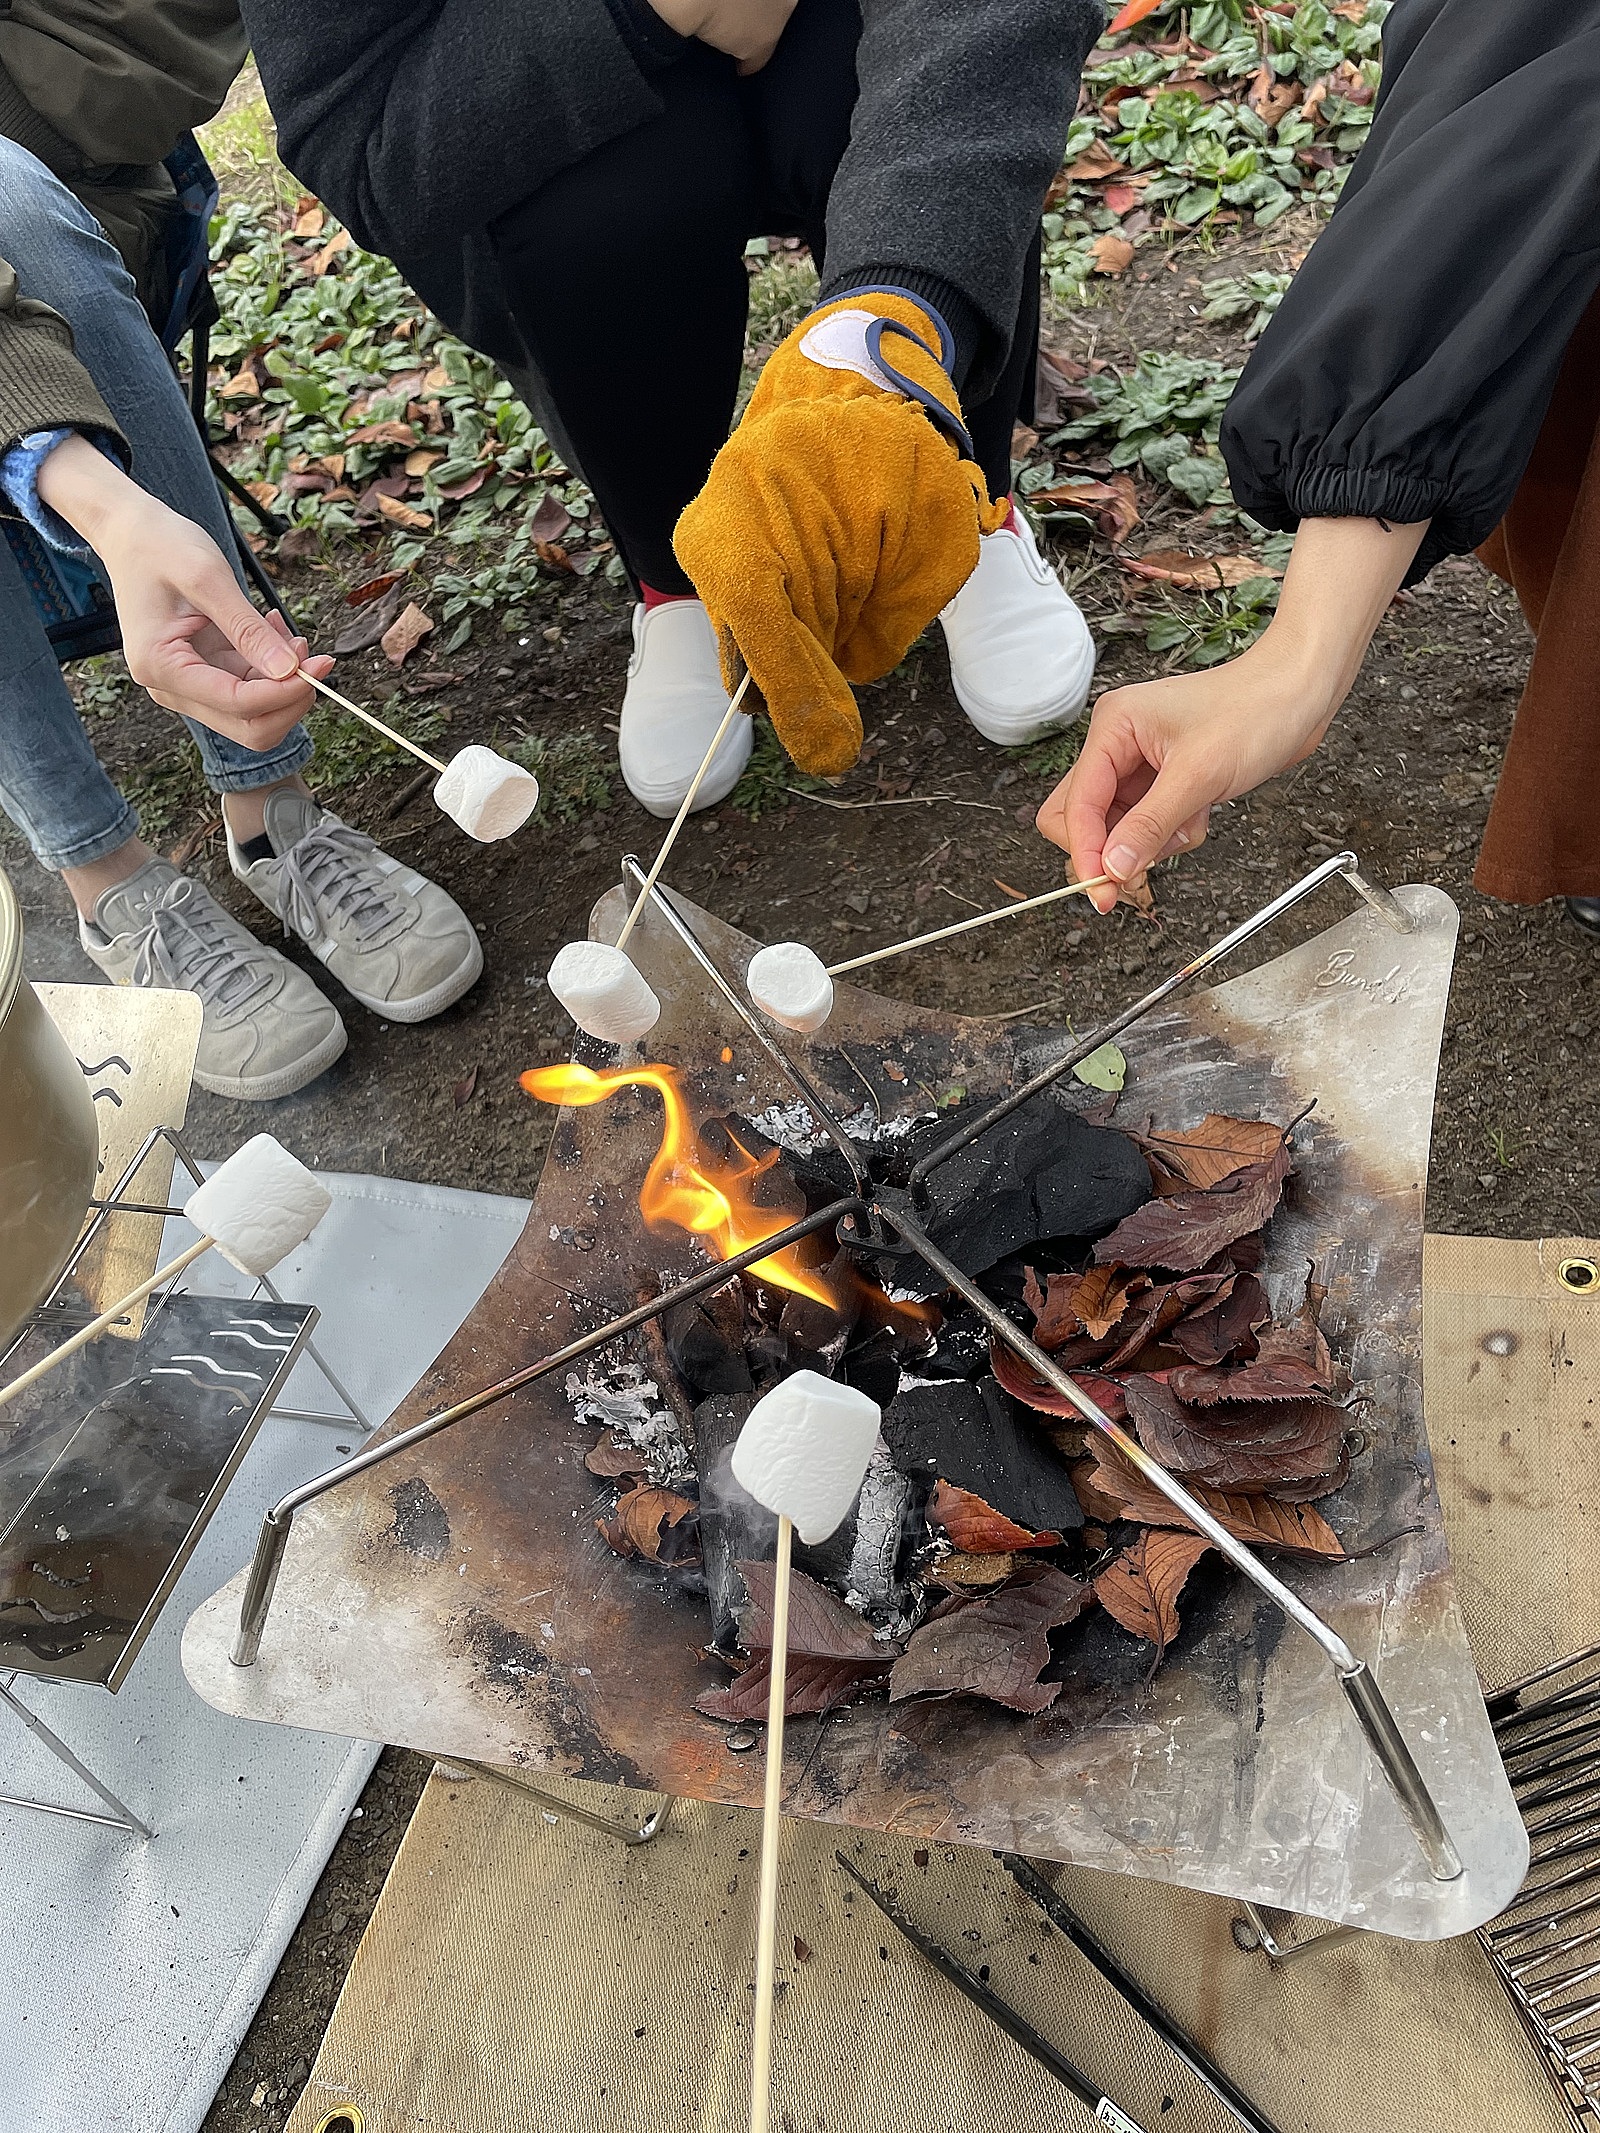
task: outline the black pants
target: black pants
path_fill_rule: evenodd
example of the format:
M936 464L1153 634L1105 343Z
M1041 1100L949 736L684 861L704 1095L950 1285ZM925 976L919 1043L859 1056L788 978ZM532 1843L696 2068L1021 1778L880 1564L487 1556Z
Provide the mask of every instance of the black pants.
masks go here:
M849 136L861 11L856 0L800 0L776 52L762 72L741 80L731 61L699 44L654 81L666 111L566 171L498 222L490 232L507 301L631 576L666 593L693 591L671 550L672 531L730 430L739 386L749 283L743 252L752 236L800 235L823 267L828 192ZM1038 259L1034 259L1007 365L989 398L964 410L992 496L1009 491L1012 424L1031 398L1038 327Z

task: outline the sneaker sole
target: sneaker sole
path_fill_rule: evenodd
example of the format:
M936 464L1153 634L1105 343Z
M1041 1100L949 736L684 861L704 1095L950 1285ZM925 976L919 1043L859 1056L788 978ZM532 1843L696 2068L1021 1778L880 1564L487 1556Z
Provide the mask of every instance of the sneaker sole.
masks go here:
M711 773L701 787L693 813L697 813L718 804L732 793L742 777L753 748L753 734L747 722L745 740L742 752L735 743L736 760L729 766ZM658 819L669 820L676 816L688 787L687 783L675 789L653 788L634 782L618 758L620 767L627 790L647 812Z
M197 1066L193 1075L194 1084L210 1094L248 1102L273 1101L292 1095L328 1070L346 1052L348 1035L341 1019L322 1045L310 1054L271 1075L238 1078L207 1073Z
M471 952L458 969L427 993L410 1000L398 1002L365 995L341 979L344 987L357 1002L384 1020L404 1024L415 1024L431 1018L455 1003L474 985L484 969L484 957L481 943L475 931L471 935Z

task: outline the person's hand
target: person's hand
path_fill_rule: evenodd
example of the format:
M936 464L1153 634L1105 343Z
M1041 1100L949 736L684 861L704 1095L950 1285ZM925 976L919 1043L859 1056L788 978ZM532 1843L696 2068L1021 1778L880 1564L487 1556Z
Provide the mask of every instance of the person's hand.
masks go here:
M793 10L797 0L649 0L656 14L680 35L700 41L737 59L740 75L757 73L770 59Z
M1242 794L1314 751L1337 710L1324 678L1304 672L1263 640L1228 666L1111 691L1097 702L1077 763L1040 809L1036 822L1043 836L1069 852L1078 879L1109 873L1120 884L1137 880L1158 860L1202 842L1212 806ZM1118 891L1111 887L1088 892L1102 913L1114 907Z
M980 532L993 530L1009 506L991 504L968 441L933 319L912 299L874 291L841 299L803 321L772 356L738 427L716 457L704 489L679 518L673 545L717 632L729 688L747 664L785 749L802 769L817 775L840 775L858 759L863 731L850 684L875 680L891 670L977 567Z
M1427 521L1401 527L1367 519L1308 519L1300 526L1274 618L1256 644L1227 666L1112 691L1098 701L1078 761L1037 814L1040 833L1069 852L1078 879L1106 874L1122 885L1139 879L1159 859L1193 847L1205 837L1211 807L1246 792L1315 751L1350 689L1374 632L1422 541ZM1107 913L1118 900L1114 886L1090 892L1097 909Z
M128 670L157 702L259 753L273 748L311 706L314 691L295 672L301 662L320 678L332 670L331 658L309 658L309 647L275 614L263 616L246 599L221 551L203 529L149 495L84 438L64 440L42 463L38 477L39 497L87 541L106 570L117 609Z

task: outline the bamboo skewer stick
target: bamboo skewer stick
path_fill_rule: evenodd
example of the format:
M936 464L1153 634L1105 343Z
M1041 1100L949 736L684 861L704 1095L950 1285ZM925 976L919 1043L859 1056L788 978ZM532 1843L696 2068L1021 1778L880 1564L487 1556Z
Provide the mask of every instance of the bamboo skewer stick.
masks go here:
M1101 875L1028 898L826 967L829 977L837 977L925 945L929 945L1031 910L1110 884L1111 876Z
M324 681L314 676L302 665L297 670L300 677L323 695L441 776L447 766L415 742L386 724L374 714L335 690Z
M651 895L716 753L735 716L750 685L751 675L747 669L710 743L615 943L617 949L624 949Z
M769 1688L757 1937L757 1960L752 2051L750 2133L769 2133L778 1864L781 1844L781 1807L790 1579L793 1526L788 1516L780 1514L778 1525Z
M212 1237L203 1236L133 1290L12 1381L0 1388L0 1409L8 1404L24 1390L86 1345L164 1282L175 1278L212 1246Z

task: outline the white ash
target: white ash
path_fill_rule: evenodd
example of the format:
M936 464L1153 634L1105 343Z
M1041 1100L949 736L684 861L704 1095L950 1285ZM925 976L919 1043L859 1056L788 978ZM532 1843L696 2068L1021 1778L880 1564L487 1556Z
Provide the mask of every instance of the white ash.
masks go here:
M808 1155L832 1145L830 1136L820 1128L810 1107L798 1099L786 1105L775 1104L751 1116L751 1122L769 1139L798 1155ZM869 1143L900 1140L921 1122L937 1115L931 1111L881 1120L869 1105L863 1107L841 1123L855 1141Z
M611 1430L637 1447L646 1463L647 1479L656 1486L668 1486L687 1477L692 1470L691 1456L679 1433L676 1418L662 1399L658 1382L633 1361L624 1361L611 1365L590 1363L581 1378L576 1371L567 1374L564 1389L579 1421Z
M895 1469L888 1447L880 1435L869 1459L858 1502L846 1601L856 1612L867 1613L896 1608L902 1594L895 1572L903 1535L911 1516L913 1493L910 1481Z

